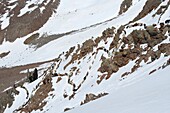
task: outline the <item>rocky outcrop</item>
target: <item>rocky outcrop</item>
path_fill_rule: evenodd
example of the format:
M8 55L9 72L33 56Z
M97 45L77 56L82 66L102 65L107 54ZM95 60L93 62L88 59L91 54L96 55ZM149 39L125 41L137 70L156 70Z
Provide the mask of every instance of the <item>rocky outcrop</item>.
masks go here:
M137 17L134 18L132 22L134 22L144 17L148 14L153 10L157 8L161 3L163 1L159 0L147 0L147 1L144 7L143 6L143 10L139 13Z
M146 30L135 30L128 36L126 37L128 38L123 39L126 44L128 43L130 44L134 43L135 44L147 44L151 47L155 46L156 45L168 37L164 36L164 35L163 31L165 32L166 28L164 28L164 30L163 30L159 29L155 27L152 25L150 26L146 26Z
M126 26L122 25L117 29L117 31L114 36L114 38L111 44L110 45L109 50L111 50L113 48L117 49L119 44L118 43L120 39L120 35L124 32L124 34L126 34L125 29L124 31L125 27Z
M94 51L93 50L94 46L96 46L96 43L91 39L90 39L88 40L87 40L83 43L82 47L79 47L79 44L78 47L78 48L74 54L73 52L72 59L71 58L70 62L67 63L64 67L64 69L67 69L65 68L76 60L79 60L84 57L88 54ZM79 52L81 53L78 53Z
M91 39L90 39L86 41L85 41L82 46L81 49L79 59L83 57L89 53L93 51L93 47L95 46L95 42Z
M25 14L19 17L17 16L20 14L20 10L24 7L25 7L26 3L25 1L19 0L16 2L17 6L9 12L9 16L10 18L9 23L10 23L5 29L1 30L0 31L0 45L4 39L11 42L15 41L16 39L27 35L37 30L43 26L48 20L55 11L56 10L58 6L60 1L58 0L51 0L46 6L44 1L43 3L38 5L38 8L29 13L28 12ZM41 14L40 9L43 5L45 8ZM17 33L16 31L17 28Z
M28 74L27 79L29 83L30 83L38 79L38 70L35 68L33 72L28 72Z
M31 43L39 37L39 33L36 33L27 38L24 42L24 44L33 44Z
M157 48L159 49L161 53L165 53L168 57L170 54L170 44L168 43L164 44L162 44Z
M0 58L2 58L6 56L11 52L9 50L8 52L4 52L0 54Z
M52 88L52 84L51 79L52 81L51 76L53 75L46 75L45 79L43 80L43 84L40 85L36 91L34 95L33 94L31 98L30 96L30 98L26 103L25 105L24 105L20 108L15 111L23 112L27 112L25 113L30 112L32 112L34 109L35 111L39 109L41 111L42 111L44 106L45 106L47 102L43 100L49 96L48 93L53 90Z
M115 64L117 63L113 63L114 61L110 58L108 59L104 59L102 62L101 67L97 70L103 73L106 72L108 72L109 75L113 73L118 71L119 69L118 65Z
M167 29L166 25L162 24L160 28L158 28L155 26L153 25L144 27L147 29L137 30L133 30L127 37L123 37L122 39L123 40L116 43L115 44L115 40L113 40L113 46L110 47L114 48L118 46L116 45L121 45L121 46L119 50L120 51L114 52L113 57L109 58L102 58L102 60L101 67L97 70L100 71L102 73L106 73L107 71L107 75L103 74L97 82L98 84L107 76L108 79L112 74L117 72L121 67L125 66L131 61L136 59L136 63L131 70L131 72L126 72L121 76L123 77L135 71L140 67L140 64L144 59L145 63L149 60L149 57L151 57L151 62L152 62L160 57L161 53L164 53L169 56L170 52L168 48L170 48L169 44L162 44L159 46L157 51L153 51L151 48L158 44L160 44L163 40L167 39L167 37L163 31ZM147 45L144 49L142 46L143 44ZM118 36L121 34L124 29L122 29ZM121 40L119 36L117 40ZM143 54L141 53L146 52L146 54ZM126 49L125 47L126 45Z
M67 51L65 56L66 58L67 59L74 50L75 49L75 45L74 47L72 47L68 50L70 51Z
M91 94L86 94L85 100L81 102L80 106L81 105L82 105L94 100L95 100L102 97L106 95L108 95L108 93L101 93L97 95L90 93Z
M1 99L0 97L0 113L3 113L6 108L7 107L11 107L13 103L14 99L14 95L18 95L19 93L15 88L14 86L13 88L11 88L8 90L4 92L1 92L0 95Z
M132 4L132 0L124 0L121 5L120 9L119 14L120 15L127 11Z

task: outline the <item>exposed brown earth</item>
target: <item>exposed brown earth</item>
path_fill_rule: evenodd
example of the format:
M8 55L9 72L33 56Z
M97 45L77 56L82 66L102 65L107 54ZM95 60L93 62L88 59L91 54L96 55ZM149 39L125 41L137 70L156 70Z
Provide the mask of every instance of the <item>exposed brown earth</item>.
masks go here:
M132 4L132 0L124 0L121 5L120 8L119 15L120 15L128 10L129 8Z
M0 71L0 81L1 85L0 90L0 113L4 113L3 112L7 106L7 104L9 108L13 103L14 99L14 94L17 95L18 95L19 92L14 88L19 87L20 87L25 89L27 92L27 89L26 89L22 86L24 82L25 83L26 80L25 77L29 74L25 73L19 73L22 71L30 68L34 68L42 64L54 61L56 61L56 59L53 60L42 62L20 66L9 68L1 68ZM45 90L41 88L41 89L38 90L38 95L39 93L39 92L44 91L46 92L48 90ZM2 91L7 88L10 87L11 85L11 88L3 92ZM39 108L40 108L44 105L46 104L44 103L43 102ZM14 82L19 81L21 82L16 83ZM20 80L22 79L25 78L23 79L25 80ZM25 109L23 110L28 110L26 109ZM46 78L45 80L47 81ZM50 87L49 89L51 89Z
M52 80L50 76L52 75L46 75L46 77L43 82L43 84L39 86L39 87L35 93L29 100L26 104L27 105L25 105L20 109L18 110L21 112L29 113L33 111L33 110L37 111L35 110L43 110L42 108L46 105L46 101L43 100L48 97L48 93L53 90L52 88L52 84L51 80Z
M2 58L6 56L11 52L9 50L8 52L4 52L0 54L0 58Z
M153 10L157 8L161 3L161 0L147 0L147 1L144 7L143 8L143 9L138 15L136 18L134 18L132 22L136 21L144 17L148 14Z
M49 61L41 62L32 64L24 65L25 66L20 66L8 68L0 68L0 92L9 87L14 85L16 81L19 81L27 76L27 74L25 73L19 73L22 71L30 68L34 68L42 64L47 63L55 60L51 60Z
M15 88L11 88L5 92L1 93L0 94L0 98L1 96L0 101L0 113L3 113L5 109L7 106L7 104L9 108L13 103L14 99L14 95L18 95L19 93Z
M53 13L53 12L57 12L54 10L56 10L60 2L59 0L51 0L47 5L43 4L47 2L48 1L44 1L42 4L38 4L36 9L29 13L28 12L20 17L17 16L20 14L20 10L26 5L26 1L20 0L13 4L17 4L17 6L12 10L9 13L10 21L9 19L10 23L6 28L2 30L0 28L0 44L2 44L2 42L4 39L4 38L8 41L12 42L16 40L16 39L27 35L37 30L43 26L46 23ZM2 9L1 14L4 14L5 11L10 9L4 9L3 8L3 7L7 7L2 5L1 7L0 5L0 9ZM45 8L41 14L40 9L43 5ZM4 0L2 2L10 6L10 4Z
M36 33L27 38L24 42L24 44L29 44L30 46L32 42L38 38L39 38L39 33Z

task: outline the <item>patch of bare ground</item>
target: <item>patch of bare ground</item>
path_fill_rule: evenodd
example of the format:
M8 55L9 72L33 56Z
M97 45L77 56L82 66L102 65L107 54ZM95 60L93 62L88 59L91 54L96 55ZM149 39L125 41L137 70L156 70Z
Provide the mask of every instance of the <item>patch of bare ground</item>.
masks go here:
M13 103L14 99L14 94L17 95L20 93L14 88L10 88L10 89L2 93L0 93L0 98L1 96L0 101L0 113L3 113L4 111L8 104L8 108L9 106L10 108Z
M39 33L36 33L27 38L24 42L24 44L31 45L32 42L38 38L39 38Z
M119 15L120 15L126 12L132 4L132 0L124 0L121 5L120 8Z
M7 104L9 108L13 103L14 99L14 94L17 95L20 93L14 88L19 87L23 88L28 92L26 88L22 86L26 79L25 79L21 81L19 80L23 79L28 75L25 73L19 73L22 71L30 68L34 68L42 64L54 61L56 61L56 59L53 60L42 62L20 66L9 68L1 68L0 71L0 81L1 85L0 90L0 113L3 113L5 109L7 106ZM46 79L43 80L47 83L48 81L49 83L49 79L46 78ZM2 91L5 89L11 86L11 88L5 91ZM41 106L45 105L44 104L43 102ZM19 81L20 82L17 83L14 82ZM41 91L43 90L39 90L37 91ZM45 91L47 91L46 89Z
M0 68L0 92L1 92L5 89L9 87L14 85L16 81L19 81L27 76L27 74L25 73L19 73L22 71L30 68L34 68L42 64L47 63L55 60L51 60L49 61L42 62L31 64L20 66L13 67L9 68Z
M39 87L35 93L23 107L18 110L21 112L29 113L33 111L33 110L37 111L35 110L40 110L42 111L44 106L45 106L47 102L43 100L49 96L48 93L53 90L52 88L52 84L51 79L52 81L51 76L53 75L47 75L45 79L44 78L43 82Z
M43 1L41 5L40 3L37 8L31 12L25 14L19 17L17 16L20 14L20 10L26 5L26 1L22 0L18 0L16 4L17 4L17 6L9 12L9 18L10 16L9 22L10 24L4 29L0 29L0 44L2 44L2 42L5 38L8 41L12 42L16 40L16 39L27 35L37 30L43 26L46 23L53 13L53 12L57 12L54 10L56 10L60 2L60 0L50 0L50 2L49 3L45 5ZM41 13L40 8L41 6L44 6L45 8ZM9 9L3 9L2 11L3 15L5 11ZM8 2L2 1L6 4L8 4ZM1 7L3 7L2 5Z
M0 58L2 58L6 56L11 52L9 50L8 52L4 52L0 54Z
M134 18L131 22L134 22L144 17L148 14L153 10L157 8L161 3L163 1L159 0L147 0L146 4L144 5L143 10L137 15L138 16Z

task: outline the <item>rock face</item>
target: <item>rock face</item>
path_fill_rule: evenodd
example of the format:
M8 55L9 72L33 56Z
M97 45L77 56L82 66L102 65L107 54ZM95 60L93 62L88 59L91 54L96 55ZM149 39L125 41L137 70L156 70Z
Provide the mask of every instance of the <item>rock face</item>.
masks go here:
M4 52L0 54L0 58L2 58L6 56L11 52L9 50L8 52Z
M90 93L91 94L86 94L85 100L83 102L82 101L80 105L82 105L94 100L95 100L102 97L106 95L108 95L108 93L101 93L97 95Z
M159 43L163 40L167 38L158 30L159 29L152 27L154 26L150 26L145 29L147 30L134 30L127 39L128 39L130 43L133 43L134 41L134 44L147 44L151 47L152 47Z
M104 59L102 63L100 68L97 70L103 73L106 72L108 72L109 75L113 73L118 71L119 69L117 65L112 62L115 62L111 59Z
M150 39L151 41L151 38L147 31L143 30L134 30L131 34L131 35L133 39L134 44L146 44Z
M17 95L20 93L14 88L12 88L10 89L5 92L1 92L0 95L1 99L0 97L0 113L4 113L3 112L6 108L8 104L8 107L11 107L13 103L14 99L14 94Z
M148 29L148 28L140 30L136 30L132 31L129 35L121 37L121 35L125 30L125 26L120 27L117 31L117 36L113 31L115 30L108 28L110 29L104 31L102 36L95 39L96 40L90 39L85 41L82 45L78 45L70 48L67 52L60 54L57 59L58 64L57 69L60 67L60 62L64 61L63 71L68 70L67 66L68 67L75 63L76 65L70 69L68 73L64 73L60 74L58 73L51 75L44 76L43 80L38 84L40 86L36 90L34 95L20 108L15 111L27 112L31 112L38 109L43 110L43 107L48 103L44 100L50 95L47 94L53 90L52 85L52 77L57 77L55 83L61 83L62 80L64 80L64 77L68 77L68 83L71 88L72 93L70 94L64 93L63 95L64 99L73 100L77 96L77 92L81 89L82 85L87 79L89 75L89 72L85 73L85 76L82 77L82 81L76 85L71 77L79 74L81 70L78 66L88 55L90 55L89 60L94 56L94 60L100 51L102 53L101 58L101 65L98 69L102 74L97 77L98 80L96 81L99 86L103 79L107 80L108 79L131 61L135 61L135 63L132 67L129 72L125 72L120 76L124 79L130 74L134 72L139 68L142 61L146 63L150 63L160 58L160 54L170 55L170 50L169 52L170 44L168 43L160 43L168 37L162 32L164 31L168 32L167 26L162 24L161 28L154 27L154 29ZM96 95L92 93L85 94L85 99L81 103L81 105L90 102L103 96L107 95L107 93L102 93ZM102 41L106 44L108 38L113 38L111 43L111 47L106 48L98 44ZM6 105L11 102L12 104L13 100L12 98L10 101L2 100L3 104L0 107ZM32 82L37 79L37 71L34 71L34 76L32 81L32 77L30 82ZM153 50L152 47L159 44L158 50ZM169 59L166 64L161 67L164 68L170 64ZM152 74L159 69L155 69L147 74ZM73 108L65 108L64 111L70 110ZM50 70L48 71L51 73L54 71ZM115 47L118 50L114 51ZM103 55L106 54L107 58ZM90 64L93 65L94 61ZM87 68L90 70L92 67ZM53 70L55 66L52 66ZM65 61L70 60L67 62Z
M22 108L17 109L16 111L25 112L27 113L28 111L29 113L32 112L34 109L35 111L39 109L40 110L42 110L43 106L45 106L47 102L45 101L45 97L46 98L48 97L48 93L53 90L51 80L51 76L53 75L46 75L46 76L43 81L43 85L42 83L38 89L37 89L35 93L26 103L26 104L23 105ZM44 83L45 80L45 85Z
M93 48L95 45L94 41L92 39L88 39L90 40L85 41L82 46L81 48L80 55L81 58L87 54L88 53L92 52L93 50Z
M161 44L158 48L162 54L163 53L164 53L169 56L170 54L170 44L169 43L167 44Z
M146 30L150 35L151 36L157 36L155 35L159 34L159 32L157 28L153 28L155 27L152 25L151 26L147 26L146 29Z
M132 4L132 0L124 0L121 5L120 9L119 14L120 15L128 10L128 9Z
M143 6L143 10L139 13L137 17L133 19L135 20L132 21L136 21L144 17L153 10L157 8L161 3L161 0L147 0L147 1L144 7Z
M60 2L60 0L56 0L52 1L52 0L47 4L46 3L47 1L42 2L42 4L36 4L39 6L36 9L29 13L28 12L25 14L19 17L17 16L20 14L20 10L26 5L26 1L19 0L13 3L18 5L12 10L9 13L10 20L9 21L10 24L4 29L0 30L0 44L2 44L2 42L5 38L8 41L12 42L16 40L18 38L20 38L29 34L37 30L43 26L48 20L55 11L57 8ZM1 2L7 5L11 6L13 4L10 4L4 0ZM45 11L44 9L42 13L41 14L40 9L41 7L45 7ZM2 12L3 13L8 10L2 7L0 7L1 8L3 9Z
M138 30L133 30L127 37L123 37L122 40L122 42L120 42L120 38L117 42L123 43L120 50L114 53L112 58L105 58L102 60L101 67L97 70L99 71L102 73L103 73L107 72L108 76L109 76L114 73L116 73L119 69L120 68L127 65L129 62L129 61L137 59L136 64L132 69L131 72L128 72L122 75L122 77L131 73L138 69L140 67L140 63L141 63L143 59L146 63L149 59L150 56L152 62L157 59L160 58L161 53L166 53L164 54L169 55L170 53L170 49L167 48L170 48L169 44L162 44L159 46L157 51L153 51L151 48L160 43L164 40L167 39L167 35L166 37L163 32L165 29L167 33L168 31L166 25L162 24L160 28L159 29L153 25L149 26L146 26L146 29ZM113 42L112 43L111 46L113 47L117 47L115 46L120 45L122 44L120 44ZM144 48L142 48L143 43L144 44L147 46ZM145 56L141 53L146 52ZM129 47L125 49L125 45ZM116 32L119 34L121 34L121 32ZM124 26L123 28L121 31L125 30L124 29ZM100 83L102 80L97 81ZM103 75L101 79L104 79ZM113 43L114 46L112 46ZM118 34L117 36L119 36ZM114 41L116 40L112 40Z

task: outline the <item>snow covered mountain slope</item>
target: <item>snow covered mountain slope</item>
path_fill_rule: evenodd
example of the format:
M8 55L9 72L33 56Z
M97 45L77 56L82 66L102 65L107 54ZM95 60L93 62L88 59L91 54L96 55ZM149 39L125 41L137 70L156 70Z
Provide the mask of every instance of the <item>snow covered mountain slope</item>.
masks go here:
M133 83L129 83L118 85L120 86L115 89L113 87L111 93L107 96L100 99L92 102L86 105L81 106L69 111L68 113L79 113L81 110L81 113L89 113L93 112L104 113L144 113L142 112L149 113L168 113L170 110L169 106L170 102L170 98L168 94L170 93L169 90L170 89L169 84L170 77L169 76L169 68L165 68L165 70L162 70L153 74L152 76L148 76L140 79L140 80ZM138 75L141 76L141 75L142 74Z
M7 41L3 41L3 43L0 48L0 51L5 52L10 52L7 56L2 59L0 59L1 61L0 65L3 66L7 66L7 67L27 64L35 62L45 61L54 58L59 55L62 51L67 51L70 47L83 42L88 39L89 39L93 36L94 37L100 36L102 31L111 26L115 26L117 27L121 25L123 25L127 23L131 20L136 17L138 13L142 10L143 6L145 3L145 1L140 1L139 3L135 0L133 4L135 6L128 10L132 10L133 10L133 13L132 11L128 11L127 14L121 15L119 19L114 19L118 16L119 8L122 1L116 1L116 2L112 0L105 2L104 0L99 2L94 0L92 1L94 2L87 2L87 4L84 3L84 1L78 1L80 0L75 1L75 4L78 4L73 7L72 3L68 3L63 0L60 4L57 11L59 13L54 13L49 19L39 30L32 33L11 43ZM47 45L42 44L45 45L35 51L35 48L28 45L23 44L24 41L28 38L34 34L37 34L37 32L39 37L37 37L38 39L40 36L42 40L37 40L35 36L32 40L33 41L29 41L28 44L32 44L32 43L36 42L35 46L36 45L44 43ZM138 7L139 10L134 11L135 7ZM63 43L67 44L67 48L66 46L62 47ZM53 36L52 39L49 38L48 35ZM74 12L77 8L78 12ZM44 53L45 49L48 53ZM20 45L20 48L17 47L17 45ZM54 40L55 41L50 42L50 40ZM73 42L71 40L77 40ZM112 21L108 20L113 19ZM80 4L84 4L84 6L82 5ZM83 7L87 7L86 9ZM79 11L80 9L80 13L79 15ZM60 38L58 37L62 37L62 39ZM6 38L3 40L7 40ZM90 13L95 13L93 14ZM76 32L73 31L78 31ZM58 39L56 40L53 39ZM53 48L58 48L56 49ZM49 51L46 50L51 50ZM31 57L34 56L33 58ZM39 56L44 56L42 57Z
M21 69L18 74L24 74L29 76L24 76L22 80L16 82L13 86L5 90L0 92L0 112L8 113L15 112L34 112L60 113L64 112L77 113L81 111L83 113L91 113L95 112L104 113L158 113L166 113L170 112L169 106L170 104L169 88L170 56L170 12L170 0L107 0L88 0L85 2L81 0L67 1L69 0L28 0L24 1L20 0L10 0L8 1L2 0L0 7L1 11L0 20L0 39L1 43L0 48L0 62L1 70L13 68L21 66L26 67ZM38 68L38 77L36 80L34 68ZM0 75L0 80L5 79L4 75ZM28 66L29 63L33 66Z

